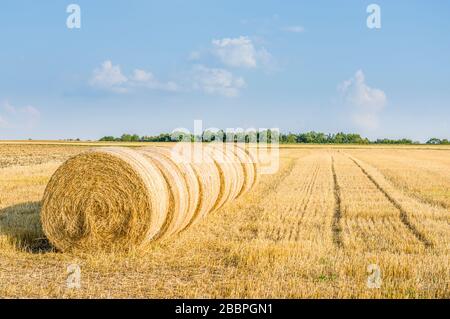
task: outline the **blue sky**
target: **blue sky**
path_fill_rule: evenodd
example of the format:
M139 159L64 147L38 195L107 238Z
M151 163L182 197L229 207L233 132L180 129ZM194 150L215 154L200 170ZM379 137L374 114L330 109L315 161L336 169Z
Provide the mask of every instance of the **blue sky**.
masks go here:
M193 130L193 120L202 119L204 127L233 128L280 128L282 132L314 130L329 132L357 132L370 137L407 137L423 141L429 137L450 138L450 3L445 1L291 1L194 1L41 1L2 1L0 15L0 139L52 139L71 138L96 139L105 135L119 135L124 132L142 134L155 134L181 127ZM366 7L373 2L381 7L381 29L368 29ZM68 29L66 7L75 2L81 9L81 29Z

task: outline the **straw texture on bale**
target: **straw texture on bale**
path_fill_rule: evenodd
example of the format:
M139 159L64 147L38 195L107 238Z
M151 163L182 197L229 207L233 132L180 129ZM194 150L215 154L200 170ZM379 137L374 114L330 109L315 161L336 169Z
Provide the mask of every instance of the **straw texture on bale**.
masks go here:
M160 231L166 223L169 205L169 191L163 176L158 167L139 153L128 149L110 148L104 148L90 151L70 159L61 166L52 177L45 190L41 212L41 218L44 232L54 246L63 251L76 250L119 249L123 247L133 247L152 240Z
M41 215L44 232L52 244L61 251L126 250L140 247L157 240L162 240L182 231L201 220L209 213L221 207L230 201L248 192L255 184L258 178L258 164L249 150L242 146L232 144L210 143L199 147L188 144L181 147L147 147L134 150L125 148L97 148L73 157L64 163L55 173L48 184L44 194Z
M230 183L230 192L225 200L227 202L234 199L238 196L241 191L244 184L244 178L245 178L242 166L240 161L236 155L234 149L234 144L228 143L212 143L206 147L210 148L212 153L214 154L214 159L217 160L217 164L223 168L227 173L224 178Z
M197 177L198 183L199 183L200 193L199 201L197 209L191 221L187 226L189 226L196 223L204 217L210 212L213 211L221 193L221 180L220 173L214 160L207 152L205 152L203 147L198 147L188 144L186 145L181 145L178 147L171 150L173 157L174 157L183 162L187 162L193 169Z
M237 173L235 169L225 153L217 146L213 145L209 145L203 148L203 155L205 158L210 156L219 173L220 183L220 189L217 200L214 206L213 205L213 210L219 209L229 201L236 186Z
M188 190L186 180L181 171L175 163L168 157L167 157L161 152L152 148L153 149L143 150L140 151L145 157L154 162L161 172L164 177L168 187L169 195L169 201L168 212L165 224L158 234L157 238L163 238L171 235L179 231L187 218L190 200L194 201L193 205L196 205L196 196L198 199L198 194L192 194L191 199Z
M191 162L186 160L182 161L176 160L173 152L170 147L147 147L140 150L138 150L147 154L154 154L158 155L170 164L179 176L184 182L185 186L184 190L180 190L184 192L184 196L188 201L187 210L183 216L179 216L180 220L180 223L177 228L177 232L186 228L190 224L197 214L204 194L201 188L202 186L199 180L198 175Z
M241 191L238 195L239 197L249 192L253 186L255 181L255 174L257 173L251 159L247 153L241 147L235 146L234 151L238 161L242 166L244 177L242 186Z
M250 145L242 143L236 143L236 148L243 150L246 154L248 158L248 162L251 163L254 171L253 176L253 182L249 183L252 185L249 185L249 189L253 188L259 181L260 173L260 165L258 159L257 153L257 149L251 147Z

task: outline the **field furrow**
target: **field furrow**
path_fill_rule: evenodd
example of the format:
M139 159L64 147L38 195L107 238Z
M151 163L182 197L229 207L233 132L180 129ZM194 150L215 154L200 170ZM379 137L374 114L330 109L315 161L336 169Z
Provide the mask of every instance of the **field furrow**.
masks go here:
M372 251L382 251L386 250L396 252L400 252L404 251L411 252L419 251L423 248L416 243L420 242L407 226L406 227L400 218L401 214L399 210L360 168L349 158L343 154L336 154L335 157L337 180L340 186L341 191L342 229L343 242L345 247L350 249ZM393 231L394 228L400 229L401 231Z
M378 182L355 160L351 158L354 163L359 167L364 174L392 204L396 208L397 208L400 214L400 219L407 229L420 241L425 245L425 247L429 248L433 246L432 242L429 241L424 234L417 229L415 225L411 222L407 212L404 209L386 190L382 188Z
M431 205L415 198L406 193L397 187L387 179L383 175L379 170L359 160L353 158L353 160L370 178L400 212L400 218L405 226L409 229L411 233L427 247L445 251L449 251L450 247L450 210L436 205Z
M341 220L342 216L341 199L341 192L336 173L334 157L332 155L332 162L331 167L333 178L334 195L335 199L335 205L333 217L332 229L333 237L333 241L340 249L343 245Z
M351 155L375 167L394 185L419 200L432 205L437 205L450 211L450 159L450 152L442 150L425 152L423 151L411 151L393 150L380 153L376 153L372 151L361 152L360 150L347 151Z

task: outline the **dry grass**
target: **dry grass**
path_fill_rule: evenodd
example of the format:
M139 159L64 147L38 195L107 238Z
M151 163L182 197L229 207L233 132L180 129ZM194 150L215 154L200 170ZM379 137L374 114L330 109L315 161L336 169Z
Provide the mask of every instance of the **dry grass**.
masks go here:
M39 219L39 203L47 182L62 160L84 149L77 146L54 145L46 146L47 159L38 145L0 145L0 163L8 163L0 171L0 296L5 297L253 297L297 298L301 297L450 298L450 220L448 187L450 180L448 173L450 149L378 148L297 147L281 149L281 167L277 174L264 176L254 190L211 214L171 240L156 245L145 254L133 255L116 254L88 256L66 254L54 252L43 237ZM67 265L77 262L81 267L81 289L67 289ZM382 284L380 289L368 289L367 284L367 266L376 263L381 270ZM28 155L25 162L21 156L25 148ZM33 153L40 161L33 162Z

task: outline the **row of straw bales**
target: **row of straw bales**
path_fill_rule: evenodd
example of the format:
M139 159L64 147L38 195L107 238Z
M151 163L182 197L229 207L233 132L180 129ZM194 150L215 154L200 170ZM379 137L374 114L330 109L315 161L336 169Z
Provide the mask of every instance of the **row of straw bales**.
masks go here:
M259 174L257 160L251 148L241 145L228 143L186 144L181 143L173 147L150 147L134 149L111 147L93 149L67 160L53 175L44 193L41 217L44 232L53 245L61 251L128 250L145 246L152 242L170 237L195 224L209 213L220 208L227 203L245 194L257 183Z

